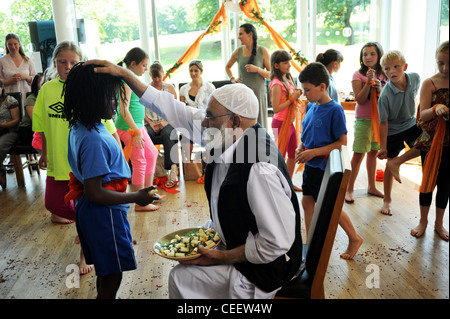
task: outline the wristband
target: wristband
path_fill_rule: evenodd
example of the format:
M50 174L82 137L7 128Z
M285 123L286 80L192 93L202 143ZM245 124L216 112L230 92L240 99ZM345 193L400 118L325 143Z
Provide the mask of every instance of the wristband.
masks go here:
M230 82L231 81L235 79L234 76L231 76L230 78Z

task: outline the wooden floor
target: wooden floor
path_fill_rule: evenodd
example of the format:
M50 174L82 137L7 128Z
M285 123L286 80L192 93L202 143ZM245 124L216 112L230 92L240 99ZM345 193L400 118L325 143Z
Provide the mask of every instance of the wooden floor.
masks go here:
M421 239L413 238L408 231L418 223L418 183L420 179L420 165L408 164L402 167L403 184L394 183L393 217L379 214L382 199L366 195L366 173L363 165L357 180L357 197L354 204L344 204L344 210L349 214L358 232L365 240L357 256L351 261L341 260L338 255L347 247L347 238L342 229L338 229L325 282L326 298L331 299L449 299L449 243L442 240L433 232L434 206L431 210L429 228ZM32 176L26 171L26 188L18 188L13 174L8 174L8 188L0 192L0 299L92 299L96 297L95 276L94 272L80 277L80 288L73 288L68 280L73 274L73 266L79 262L80 246L73 243L76 235L75 224L63 225L51 223L49 214L44 207L45 171ZM202 184L180 180L179 194L167 194L158 212L136 213L132 206L128 214L133 236L136 241L135 250L138 266L137 270L125 273L118 297L124 299L164 299L168 298L167 283L168 273L175 263L155 255L152 248L154 242L165 234L179 229L201 225L210 217ZM350 141L353 113L347 112ZM301 173L294 176L294 183L301 185ZM379 273L379 288L372 278ZM447 208L444 227L449 228ZM379 162L379 168L383 169L384 162ZM382 182L377 185L382 190ZM297 193L300 200L303 194Z

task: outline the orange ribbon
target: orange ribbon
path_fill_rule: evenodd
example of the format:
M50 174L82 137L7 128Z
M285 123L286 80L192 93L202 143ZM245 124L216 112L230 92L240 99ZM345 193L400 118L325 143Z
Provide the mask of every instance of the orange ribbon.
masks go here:
M126 160L128 162L131 155L133 139L136 136L141 136L141 132L139 129L135 131L133 129L129 129L128 132L131 136L131 138L129 142L127 143L123 149L123 153Z
M69 192L64 197L65 202L70 202L71 200L75 200L79 198L83 195L84 189L83 185L75 176L71 171L69 174L70 179L68 184L69 188ZM102 185L103 188L123 193L127 191L128 181L127 177L122 179L118 179L107 182Z
M371 109L372 131L372 141L376 141L380 146L380 141L379 122L378 103L378 99L379 95L375 87L374 88L375 82L376 81L370 81L365 83L372 86L370 92L370 105Z
M308 61L304 55L299 51L295 51L288 42L284 39L269 25L265 22L261 16L261 13L256 0L241 0L239 4L240 8L249 19L260 22L266 27L274 42L278 48L288 50L295 58L290 62L296 70L300 72L302 71L301 65L306 65ZM200 52L200 43L205 35L217 33L222 31L228 26L228 19L224 3L222 3L220 8L212 20L207 30L198 37L194 43L190 46L173 66L168 70L166 72L163 79L164 80L172 74L178 71L181 66L197 58ZM301 64L299 66L294 60L298 61Z
M301 122L299 121L301 117L300 112L300 106L298 100L293 100L291 104L288 107L288 111L284 120L278 133L277 141L277 145L280 151L283 156L285 154L287 145L289 138L290 128L293 121L294 121L294 126L296 130L296 134L297 142L298 143L299 136L301 128ZM287 99L284 99L283 103Z
M295 51L287 41L276 31L269 25L263 19L259 8L256 0L241 0L239 5L243 13L250 19L254 21L260 22L266 27L272 38L275 44L279 49L283 49L289 51L294 55L294 59L290 61L292 65L299 73L302 69L294 60L299 61L301 65L306 65L308 61L300 52Z
M175 73L182 65L195 59L199 56L200 50L200 43L205 35L217 33L223 31L227 26L228 20L224 3L222 3L221 7L212 20L207 30L199 36L193 44L188 48L177 62L168 70L164 76L163 81L173 73Z
M446 123L444 119L440 117L436 126L434 137L432 142L431 147L427 154L425 158L425 162L423 168L422 182L419 190L422 193L428 193L432 192L436 184L437 178L439 171L439 167L441 162L442 152L446 129Z

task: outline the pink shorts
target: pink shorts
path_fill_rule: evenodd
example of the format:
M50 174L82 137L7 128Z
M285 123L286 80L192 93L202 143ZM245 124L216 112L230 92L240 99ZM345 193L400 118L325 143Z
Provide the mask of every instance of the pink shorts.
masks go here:
M149 175L154 174L156 165L156 161L158 156L158 151L151 140L145 127L140 128L141 134L144 139L144 148L137 147L133 143L130 159L132 166L132 185L145 185L145 175ZM123 130L117 129L117 132L122 142L126 145L130 142L132 137L128 132Z
M296 135L296 131L293 123L292 122L289 133L289 137L286 149L288 156L288 158L292 158L291 159L295 158L295 152L298 146L298 144ZM272 129L274 133L274 136L276 142L278 137L278 132L281 128L283 121L278 120L274 118L273 120L272 118ZM285 153L281 155L285 156Z

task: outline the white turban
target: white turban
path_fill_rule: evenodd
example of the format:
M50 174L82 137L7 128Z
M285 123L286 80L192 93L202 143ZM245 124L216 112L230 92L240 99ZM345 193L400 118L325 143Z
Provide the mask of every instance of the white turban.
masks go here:
M215 98L219 103L230 111L241 116L246 118L255 119L258 117L259 109L259 103L257 97L251 89L245 85L240 83L235 83L222 86L214 91L211 96Z

